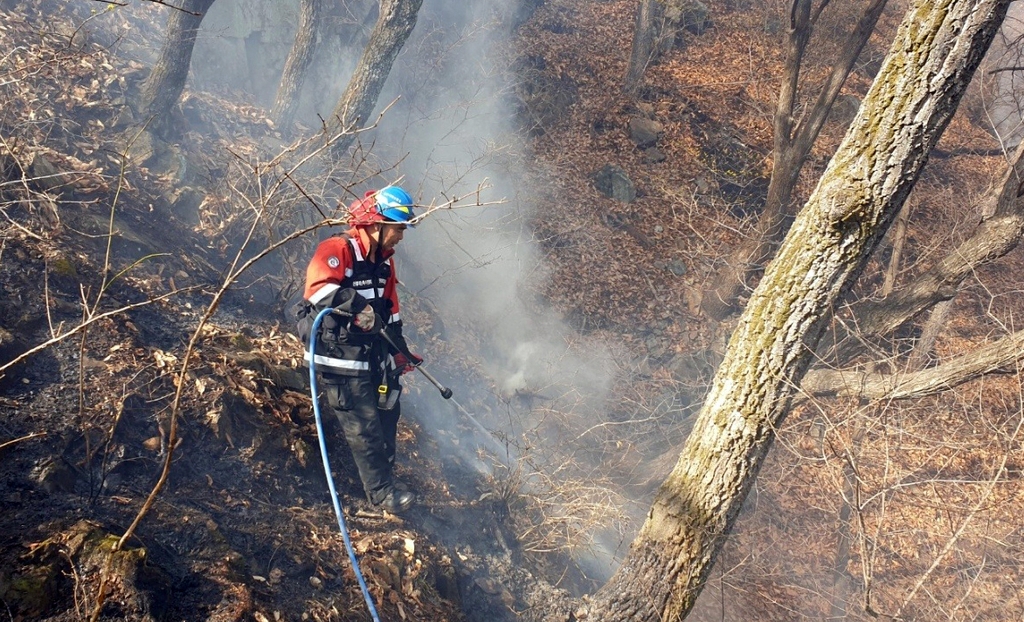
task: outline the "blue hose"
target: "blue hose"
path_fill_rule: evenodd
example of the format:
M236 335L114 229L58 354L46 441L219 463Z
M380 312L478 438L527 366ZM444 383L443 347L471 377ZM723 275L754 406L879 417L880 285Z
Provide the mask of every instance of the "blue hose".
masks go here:
M344 518L341 503L331 473L319 404L315 367L315 346L322 318L334 309L328 308L319 312L312 325L309 341L309 348L310 360L309 367L313 409L317 428L320 450L326 477L334 508L349 558L371 615L375 622L381 622L361 571Z

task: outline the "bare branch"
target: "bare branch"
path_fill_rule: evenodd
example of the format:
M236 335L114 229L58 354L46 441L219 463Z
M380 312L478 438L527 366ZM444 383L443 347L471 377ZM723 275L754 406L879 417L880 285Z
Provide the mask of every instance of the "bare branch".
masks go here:
M192 15L197 16L201 14L175 5L165 1L166 0L143 0L151 3L166 6L177 11L178 11ZM92 0L96 2L102 2L103 4L119 6L128 6L128 2L122 2L110 0Z
M911 373L900 372L887 374L860 370L837 370L817 369L809 371L801 384L801 390L808 396L820 397L830 395L868 399L898 400L922 397L944 391L987 374L1016 371L1015 365L1024 359L1024 331L1017 331L989 344L949 360L935 367Z

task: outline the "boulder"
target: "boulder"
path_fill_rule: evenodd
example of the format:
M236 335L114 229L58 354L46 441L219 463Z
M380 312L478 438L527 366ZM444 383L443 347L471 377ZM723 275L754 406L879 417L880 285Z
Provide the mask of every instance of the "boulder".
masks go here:
M698 36L702 34L713 27L709 6L699 0L690 0L683 5L679 23L681 28L685 31Z
M628 126L631 139L642 149L653 146L657 142L664 132L664 126L660 123L651 119L643 117L634 117L630 119Z
M607 164L592 175L595 188L603 194L611 198L628 203L636 199L637 192L634 184L623 168L613 164Z
M61 456L55 456L44 459L35 466L30 473L30 478L43 490L51 494L62 493L70 493L75 491L75 485L78 478L78 472Z

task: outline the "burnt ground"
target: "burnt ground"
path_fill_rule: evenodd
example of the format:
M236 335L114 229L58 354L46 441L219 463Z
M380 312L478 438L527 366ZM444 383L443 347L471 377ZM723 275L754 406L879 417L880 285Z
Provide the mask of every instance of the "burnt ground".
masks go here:
M185 134L172 143L126 145L126 102L148 70L109 53L113 43L77 30L85 17L55 11L49 0L1 3L0 79L0 363L91 318L87 328L53 344L0 379L0 620L88 620L102 592L101 619L368 620L328 499L296 340L283 319L290 265L301 264L308 247L287 247L230 289L205 327L182 381L177 380L186 347L248 228L236 193L211 181L252 177L247 158L284 144L259 107L209 93L187 92L174 120ZM699 296L727 252L748 231L770 163L771 127L782 50L768 3L727 3L712 8L715 26L652 66L634 97L612 88L624 73L635 1L548 0L523 26L509 65L531 80L518 94L536 162L527 185L559 210L557 219L539 218L530 225L552 267L548 280L529 293L557 309L582 334L614 341L628 363L606 422L615 429L607 469L641 499L668 471L729 331L699 316ZM787 419L692 619L862 619L899 610L920 579L926 587L905 614L914 619L1019 619L1024 541L1018 518L1022 507L1019 373L907 405L825 400L795 410ZM408 381L397 472L422 498L405 518L376 514L366 506L337 428L326 419L332 464L365 574L384 620L507 620L536 617L571 606L566 596L595 588L556 545L526 539L546 518L522 488L522 474L505 468L494 444L421 378ZM975 224L975 206L1001 165L991 136L965 115L957 115L939 146L950 156L932 159L916 188L899 277L917 274ZM1020 312L1019 250L966 284L933 356L949 358L1006 331ZM437 378L461 380L456 398L469 412L498 417L523 404L499 400L482 373L463 357L429 300L408 294L402 311ZM173 412L179 425L168 480L121 553L111 555L112 539L128 531L162 472ZM797 199L806 197L843 133L843 122L830 120L801 178ZM612 162L636 182L637 198L628 204L602 195L591 176ZM660 121L659 159L633 142L627 126L637 116ZM888 248L868 269L854 296L876 296L891 253ZM858 68L843 92L857 101L870 83L870 74ZM870 53L877 59L899 15L891 13ZM853 467L864 503L851 511L847 489ZM918 326L907 326L892 343L893 352L904 351Z
M290 364L302 347L271 318L255 317L230 296L213 319L185 381L176 446L167 482L127 547L145 550L145 558L116 575L100 619L276 619L369 619L342 543L324 481L311 402L302 389L303 375ZM6 377L0 412L4 440L23 439L3 448L0 483L4 528L0 541L0 580L10 619L80 619L90 614L105 559L80 541L124 534L161 473L174 391L175 361L196 325L195 297L141 307L91 325L84 340L72 337L29 359L16 373ZM400 439L399 476L421 495L421 502L405 517L385 515L367 505L337 423L328 415L324 420L334 473L361 565L384 619L503 620L531 606L537 587L509 526L508 498L495 489L494 481L458 459L447 445L472 436L438 395L427 413L424 399L408 399ZM8 301L39 292L41 269L33 241L8 236L1 271ZM125 283L110 287L98 311L143 298L141 292ZM74 280L47 279L49 300L74 300ZM49 320L56 327L80 322L73 302L51 308ZM22 337L33 344L48 338L48 323L37 321ZM82 258L89 249L62 235L63 250ZM78 261L78 280L88 282L94 264ZM419 393L431 387L413 379L408 390ZM45 311L28 305L23 309L45 317ZM450 432L425 435L423 427Z
M75 33L82 16L57 17L43 1L6 14L2 34L7 49L29 50L24 58L5 57L5 110L0 120L3 226L0 244L0 365L39 343L54 342L0 377L0 620L89 620L100 601L99 619L262 620L349 620L370 619L338 530L325 482L299 341L287 331L277 258L228 290L204 328L184 374L178 379L187 345L226 274L243 229L221 210L224 194L192 192L226 169L210 156L231 135L248 135L265 126L261 111L220 100L187 99L180 115L220 126L222 134L179 137L182 148L153 141L162 152L141 166L129 157L123 113L142 67L110 57L108 48ZM391 516L368 508L339 428L329 414L325 418L327 445L355 550L383 620L511 620L530 608L547 609L569 589L592 589L568 557L523 553L517 542L509 504L519 503L516 489L500 482L501 461L483 452L467 461L466 444L491 445L422 379L411 378L400 437L398 474L421 498L406 517ZM440 321L430 321L430 306L410 295L402 312L424 328L413 342L431 342L436 376L472 379L473 370L447 362ZM460 403L469 408L488 398L485 380L478 378L479 394L459 393ZM145 505L171 455L166 481L151 505ZM113 543L141 518L122 550L115 552ZM167 170L178 161L188 164L190 174Z

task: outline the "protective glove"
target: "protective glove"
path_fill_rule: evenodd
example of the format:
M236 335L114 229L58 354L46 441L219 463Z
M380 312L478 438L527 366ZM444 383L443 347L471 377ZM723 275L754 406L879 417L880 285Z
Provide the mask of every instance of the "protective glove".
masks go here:
M402 353L398 353L394 355L395 367L399 374L403 374L411 372L419 365L425 360L420 356L414 353L410 353L411 359Z
M352 324L361 330L365 331L369 331L373 329L376 321L376 316L371 305L366 305L360 312L353 317Z

